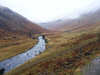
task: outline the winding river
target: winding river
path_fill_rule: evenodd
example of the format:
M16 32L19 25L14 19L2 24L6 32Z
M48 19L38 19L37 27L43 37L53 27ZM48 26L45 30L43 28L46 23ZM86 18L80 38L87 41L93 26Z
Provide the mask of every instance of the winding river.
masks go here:
M44 46L46 46L45 43L45 38L44 40L43 36L39 36L38 39L38 43L31 49L26 52L13 57L6 60L0 62L0 69L4 68L2 69L6 70L4 71L7 72L21 65L22 64L23 64L27 61L33 58L37 55L41 53L39 52L43 52L44 51L46 47Z

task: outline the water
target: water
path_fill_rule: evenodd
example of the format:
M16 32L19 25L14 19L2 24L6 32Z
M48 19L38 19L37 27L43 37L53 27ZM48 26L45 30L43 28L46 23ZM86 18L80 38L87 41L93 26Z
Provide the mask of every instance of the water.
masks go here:
M83 69L83 75L100 75L100 57L98 57L95 59Z
M1 70L3 67L5 70L5 72L7 72L17 67L18 66L22 65L20 64L24 64L24 63L32 58L33 58L37 55L41 53L39 52L43 52L45 49L45 45L46 47L45 43L45 39L41 36L39 37L38 38L38 43L31 49L24 53L18 55L6 60L0 62L0 66Z

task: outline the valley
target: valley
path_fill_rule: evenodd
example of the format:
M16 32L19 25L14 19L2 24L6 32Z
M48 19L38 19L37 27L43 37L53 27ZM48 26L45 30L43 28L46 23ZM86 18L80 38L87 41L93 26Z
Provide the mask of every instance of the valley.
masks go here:
M0 65L1 66L4 68L6 68L7 72L3 74L2 71L4 70L0 68L0 75L86 75L82 72L85 71L84 68L84 67L90 63L91 63L91 61L98 57L100 57L100 10L95 11L90 14L86 14L80 15L80 17L76 19L72 19L66 20L68 19L54 21L46 23L40 23L38 24L30 21L26 18L19 14L6 7L0 6L0 63L3 65ZM13 67L14 68L10 68L9 64ZM90 75L89 71L86 72L88 72L87 75ZM43 36L41 37L39 39L39 36ZM7 63L4 62L8 61L7 62ZM8 67L7 65L8 63Z
M95 30L88 31L90 32L85 31L81 32L70 32L70 34L67 32L60 34L51 34L46 36L47 40L48 40L47 47L46 51L43 51L45 52L37 56L34 59L30 60L24 64L19 67L18 67L10 72L7 73L7 75L36 75L34 74L39 75L41 74L46 75L82 75L82 68L93 59L100 54L100 46L99 48L100 43L99 39L100 39L99 35L100 33L99 29L97 30L93 29Z

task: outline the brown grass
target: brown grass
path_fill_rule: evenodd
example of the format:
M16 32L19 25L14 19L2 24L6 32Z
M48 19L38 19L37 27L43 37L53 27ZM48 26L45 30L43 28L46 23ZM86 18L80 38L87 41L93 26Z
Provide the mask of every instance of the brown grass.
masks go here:
M1 61L5 59L9 58L18 54L26 51L34 46L35 43L36 45L36 39L33 40L33 39L26 37L21 37L23 36L20 37L16 36L19 38L7 39L11 37L8 37L5 39L0 40L0 61Z
M85 64L89 62L89 60L92 60L90 59L95 57L93 56L98 53L99 55L100 51L99 52L100 48L100 42L98 40L100 37L97 37L98 33L91 33L83 32L81 33L70 33L72 34L65 33L51 36L51 35L47 37L49 43L47 45L47 50L42 54L31 60L27 62L21 66L15 69L8 73L8 75L42 75L40 74L45 75L73 75L73 73L77 73L75 74L78 75L80 74L80 69L77 68L82 68Z

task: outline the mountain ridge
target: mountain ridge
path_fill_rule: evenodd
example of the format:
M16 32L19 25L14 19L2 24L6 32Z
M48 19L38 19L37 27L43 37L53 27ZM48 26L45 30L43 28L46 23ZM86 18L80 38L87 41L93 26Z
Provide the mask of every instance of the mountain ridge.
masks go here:
M32 22L27 19L19 14L6 7L0 6L0 29L1 29L6 32L13 32L23 34L33 33L34 34L46 32L47 30L39 26L39 25Z
M69 19L65 20L67 19L60 21L62 20L58 21L55 21L47 23L45 23L46 28L53 30L64 31L68 31L75 30L77 28L78 30L78 28L82 29L80 28L84 29L82 28L86 29L85 28L87 29L87 26L90 30L92 26L93 27L94 25L94 28L96 24L96 26L100 24L100 9L96 11L91 13L86 14L82 14L79 18L73 19Z

